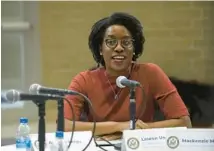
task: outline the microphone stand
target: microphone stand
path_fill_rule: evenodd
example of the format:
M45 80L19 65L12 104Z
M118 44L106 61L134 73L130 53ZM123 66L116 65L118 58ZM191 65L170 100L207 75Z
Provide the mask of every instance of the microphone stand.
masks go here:
M63 99L59 99L58 102L58 118L57 122L58 120L57 125L57 131L63 131L64 133L64 104Z
M135 92L135 87L131 87L130 90L130 130L134 130L135 128L135 121L136 111L136 107Z
M39 151L44 151L45 149L45 117L44 119L45 115L45 100L42 100L38 101L34 101L38 107L39 108L38 111L39 117L39 121L38 130L39 128L38 132L39 131L38 137L39 145Z
M135 122L136 108L135 92L135 87L130 87L130 96L129 94L130 102L129 110L130 112L130 130L134 130L135 128ZM116 144L114 146L116 151L117 150L121 150L122 146L121 143Z

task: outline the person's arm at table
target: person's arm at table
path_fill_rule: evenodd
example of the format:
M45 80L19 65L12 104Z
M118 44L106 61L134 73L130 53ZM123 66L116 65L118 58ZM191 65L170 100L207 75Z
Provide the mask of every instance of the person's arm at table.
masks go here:
M163 71L161 68L154 64L150 64L150 70L149 81L151 89L152 94L155 100L159 106L162 112L164 113L166 120L162 121L146 123L148 124L150 128L154 128L175 127L188 127L188 128L192 127L190 119L188 110L178 92L176 88L172 83L168 77Z
M151 128L160 128L175 127L185 127L190 128L192 127L190 117L188 116L182 116L182 117L175 119L170 119L162 121L153 122L147 123L150 129Z
M123 132L121 131L125 130L129 128L129 121L125 122L120 122L109 121L105 122L96 122L95 136L96 135L103 135L110 134L118 132ZM93 129L93 122L89 122L75 121L75 131L92 131ZM71 131L72 129L72 121L65 119L65 131ZM139 119L136 123L136 127L137 129L141 129L148 128L148 125L142 122L141 123Z
M96 124L95 135L100 135L113 133L121 130L120 129L119 123L111 121L108 122L97 122ZM93 129L94 124L93 122L89 122L75 121L75 131L92 131ZM71 131L72 129L72 121L71 121L67 119L65 119L65 131Z

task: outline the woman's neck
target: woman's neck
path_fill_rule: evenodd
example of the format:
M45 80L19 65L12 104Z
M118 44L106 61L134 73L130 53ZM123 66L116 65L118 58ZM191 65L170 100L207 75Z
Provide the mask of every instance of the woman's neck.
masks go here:
M130 66L127 70L119 71L112 70L111 68L106 68L106 71L105 71L107 75L111 77L124 76L128 77L130 75L131 71L131 66L133 65L130 65Z

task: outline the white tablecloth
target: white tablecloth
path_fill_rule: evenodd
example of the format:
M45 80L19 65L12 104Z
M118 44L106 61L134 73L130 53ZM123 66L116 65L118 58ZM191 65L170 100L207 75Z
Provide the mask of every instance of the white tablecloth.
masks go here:
M1 146L1 151L16 151L15 144L11 145ZM118 151L114 149L115 148L111 146L107 146L103 147L103 148L109 151ZM119 140L115 140L117 141L111 141L112 144L116 144L122 142ZM101 141L97 141L97 143L101 145L102 144L108 144L105 142ZM97 146L97 151L104 151L98 147Z

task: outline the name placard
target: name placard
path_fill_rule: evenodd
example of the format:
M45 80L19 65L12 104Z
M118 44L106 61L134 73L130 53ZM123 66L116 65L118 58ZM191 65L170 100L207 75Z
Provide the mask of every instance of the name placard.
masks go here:
M214 151L214 129L189 129L185 130L168 130L166 133L166 149L169 151L175 150L178 151L191 151L189 150L196 151Z
M148 151L158 151L162 148L165 148L166 142L166 131L170 129L176 130L177 129L181 129L186 130L186 127L178 127L176 128L158 128L154 129L132 130L127 130L123 132L122 149L122 150L127 151L143 151L141 150Z
M197 151L214 151L214 129L198 129L176 128L161 128L160 129L156 129L134 130L127 130L123 132L122 149L124 151L161 151L159 150L168 151L188 151L192 150Z
M75 131L73 136L73 140L70 147L68 151L82 151L88 143L91 138L92 134L91 131L83 131L79 132ZM45 151L51 151L54 145L56 145L56 142L55 133L46 133L45 137L46 137L45 147ZM38 134L31 134L30 136L32 141L32 145L35 151L38 151L39 149L39 147ZM64 138L65 146L67 147L69 143L71 136L71 132L64 132ZM89 146L88 145L87 151L96 151L97 149L94 140L92 140L92 141Z

